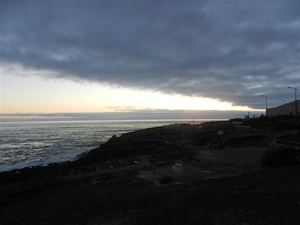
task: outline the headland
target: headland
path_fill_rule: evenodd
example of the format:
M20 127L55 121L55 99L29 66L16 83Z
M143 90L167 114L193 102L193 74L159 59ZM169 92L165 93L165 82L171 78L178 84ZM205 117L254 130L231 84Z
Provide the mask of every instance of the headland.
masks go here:
M119 137L114 136L107 142L85 154L75 161L43 167L28 168L0 173L0 205L1 209L0 224L220 224L224 225L228 224L300 224L300 163L289 155L289 161L277 162L278 158L270 164L270 155L279 153L273 149L284 149L284 151L293 151L298 157L300 142L300 118L293 116L280 116L249 119L234 119L227 121L206 122L200 125L178 124L141 130L124 134Z

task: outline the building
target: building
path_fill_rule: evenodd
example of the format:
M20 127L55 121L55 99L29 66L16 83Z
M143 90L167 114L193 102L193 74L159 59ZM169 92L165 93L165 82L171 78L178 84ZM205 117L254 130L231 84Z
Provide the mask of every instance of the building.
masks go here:
M268 116L285 115L295 115L295 101L293 101L277 107L272 108L268 108L267 110L267 114ZM297 100L297 104L296 102L297 108L297 114L300 115L300 100Z

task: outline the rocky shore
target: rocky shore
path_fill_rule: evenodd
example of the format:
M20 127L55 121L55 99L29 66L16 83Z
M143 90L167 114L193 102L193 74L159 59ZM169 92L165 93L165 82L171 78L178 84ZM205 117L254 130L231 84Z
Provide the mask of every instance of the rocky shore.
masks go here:
M196 224L238 224L242 225L259 224L300 224L300 163L282 167L264 167L261 162L261 157L268 149L278 146L290 146L298 150L300 143L300 117L285 116L281 117L246 119L237 119L204 123L200 125L178 124L135 131L118 137L113 137L108 141L75 161L43 167L28 168L0 173L0 224Z

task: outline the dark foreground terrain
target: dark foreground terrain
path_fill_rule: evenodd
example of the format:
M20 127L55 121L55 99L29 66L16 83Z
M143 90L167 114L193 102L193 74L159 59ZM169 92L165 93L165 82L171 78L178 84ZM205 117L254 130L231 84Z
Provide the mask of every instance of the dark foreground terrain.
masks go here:
M242 225L259 224L300 224L300 164L277 167L264 167L259 160L266 150L278 146L288 145L298 149L300 140L299 133L299 118L290 117L267 118L248 120L234 120L223 122L213 122L200 125L182 124L142 130L115 137L100 147L91 151L85 156L73 162L0 173L0 224L144 224L238 224ZM183 161L183 173L176 173L171 171L176 159Z

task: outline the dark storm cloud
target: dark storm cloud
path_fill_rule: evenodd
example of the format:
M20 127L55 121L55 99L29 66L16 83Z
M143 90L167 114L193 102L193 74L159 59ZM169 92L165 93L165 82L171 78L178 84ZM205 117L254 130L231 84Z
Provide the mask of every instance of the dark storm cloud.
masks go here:
M160 1L59 1L0 1L0 29L0 55L3 65L16 64L32 69L53 71L52 76L78 80L84 80L121 86L194 96L210 97L232 102L236 105L245 105L256 108L263 107L265 102L258 95L267 95L271 105L279 104L279 98L293 101L293 94L288 86L300 87L300 0L274 1L269 0L261 1L229 1L225 0L207 1L174 1L170 0Z

